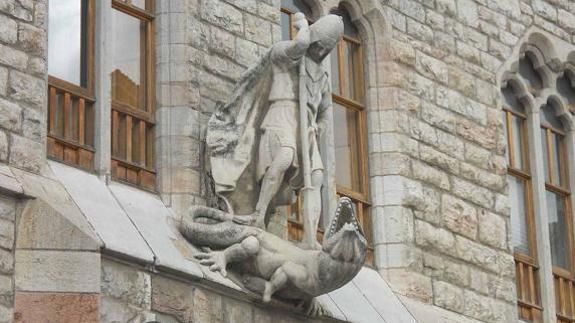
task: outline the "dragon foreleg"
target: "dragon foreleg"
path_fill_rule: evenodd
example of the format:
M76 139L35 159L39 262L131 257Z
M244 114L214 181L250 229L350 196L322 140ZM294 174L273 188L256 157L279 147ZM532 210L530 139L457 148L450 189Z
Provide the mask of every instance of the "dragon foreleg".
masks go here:
M219 271L224 277L227 276L226 266L230 263L243 261L255 255L261 249L258 241L254 236L249 236L239 243L231 245L231 246L221 251L216 251L198 254L194 257L200 260L200 264L210 266L210 271Z

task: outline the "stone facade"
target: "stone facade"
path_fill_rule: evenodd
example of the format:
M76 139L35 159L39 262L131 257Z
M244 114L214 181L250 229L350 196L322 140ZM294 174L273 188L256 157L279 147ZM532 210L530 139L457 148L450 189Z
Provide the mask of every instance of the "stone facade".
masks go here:
M47 0L0 0L0 322L40 322L44 317L63 322L310 322L299 309L281 304L265 305L220 276L207 274L191 260L194 251L168 225L192 204L206 204L204 144L205 126L218 101L224 101L242 72L281 36L279 0L156 0L156 139L158 194L146 193L109 181L109 79L104 69L97 71L97 148L96 176L46 160L47 70ZM517 58L534 29L572 53L575 48L575 2L564 0L342 0L364 41L369 170L377 277L354 281L350 289L325 297L333 310L320 321L395 322L517 322L514 261L511 248L505 150L500 95L501 76ZM106 40L105 22L109 19L110 0L97 1L97 50ZM317 17L340 3L336 0L308 1ZM393 290L383 301L399 299L396 304L377 307L388 283ZM97 53L96 66L106 66L106 53Z
M373 196L383 207L373 214L377 239L376 256L378 267L398 293L483 321L511 322L515 320L515 270L512 251L509 245L510 229L506 176L505 143L500 106L500 81L507 61L514 60L529 31L537 30L573 44L572 12L575 8L571 1L473 1L469 0L399 1L384 2L384 9L393 29L388 53L394 64L382 72L386 89L382 111L378 111L383 129L370 137L371 142L381 144L383 165L388 163L381 180L372 184L381 186L382 195ZM541 288L548 290L553 288L551 284Z

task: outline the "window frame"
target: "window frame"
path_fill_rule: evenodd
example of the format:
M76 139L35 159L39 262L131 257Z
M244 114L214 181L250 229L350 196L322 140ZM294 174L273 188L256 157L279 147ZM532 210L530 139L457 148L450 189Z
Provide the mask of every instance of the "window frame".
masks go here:
M145 42L140 56L145 60L145 106L145 110L134 108L117 101L111 95L111 142L110 151L112 179L148 190L153 191L157 190L155 151L155 128L156 122L155 113L156 109L155 94L155 16L154 12L155 0L146 0L144 9L121 0L112 0L111 8L138 20L146 24L146 30L145 35L140 34L141 41ZM126 130L124 134L126 138L126 159L119 157L120 115L125 115ZM138 146L139 152L139 162L133 162L132 157L133 148L131 135L128 135L128 129L132 129L137 124L139 138L146 138L146 140L139 140ZM113 93L113 82L110 82L111 89Z
M575 262L574 247L573 212L571 200L571 192L569 182L569 161L567 155L567 148L566 143L568 135L566 131L557 128L541 119L540 131L544 131L545 135L547 152L547 169L544 170L549 179L545 178L545 193L549 192L555 195L561 196L564 201L566 229L567 241L567 252L571 253L569 259L568 268L564 268L558 267L552 264L553 286L555 294L556 310L556 315L559 322L572 322L575 316L574 301L575 289ZM554 136L559 137L558 154L560 168L559 173L559 183L555 183L556 162L552 147L556 147L553 143ZM565 283L569 289L565 293Z
M75 84L48 74L47 152L47 158L75 167L81 168L87 171L94 172L94 162L96 151L94 146L95 136L95 106L96 100L94 96L95 88L95 21L96 17L95 10L95 0L85 0L86 8L82 8L81 23L86 29L85 33L81 31L81 72L86 74L81 76L80 84ZM62 100L63 118L62 135L56 134L56 117L58 106L58 95ZM77 119L69 123L69 115L73 116L73 103L77 99ZM78 139L74 139L71 133L74 123L77 123ZM85 123L90 123L93 125L86 130ZM86 142L86 136L91 137L91 143ZM81 84L85 76L85 87Z
M358 50L352 59L358 70L354 75L350 75L349 82L353 82L354 93L365 103L364 56L363 45L360 39L354 38L347 35L343 35L336 45L336 49L331 55L337 54L336 60L338 64L338 76L339 94L332 90L332 101L346 109L350 109L358 114L354 125L355 131L347 133L358 135L354 139L358 154L356 157L353 153L352 158L357 157L356 161L352 161L352 165L358 165L358 174L359 190L355 190L341 185L336 182L336 188L338 197L344 196L350 198L356 206L357 216L368 241L368 253L366 257L366 264L373 265L373 244L372 229L370 211L372 205L369 198L369 186L368 163L366 113L367 109L364 103L345 96L343 89L347 86L344 71L344 67L346 63L344 52L344 47L348 41L356 46Z
M515 110L505 104L502 109L504 114L506 129L506 136L508 156L508 163L507 174L516 178L522 182L525 194L525 213L524 215L527 227L528 243L530 254L513 251L516 270L517 298L518 312L521 319L536 322L541 322L541 314L543 310L541 303L541 294L539 284L539 264L537 254L535 215L533 205L533 196L531 168L529 157L527 115ZM522 168L517 167L515 152L515 135L513 126L513 118L517 118L521 121L520 130L521 147L520 148L521 158L523 163Z

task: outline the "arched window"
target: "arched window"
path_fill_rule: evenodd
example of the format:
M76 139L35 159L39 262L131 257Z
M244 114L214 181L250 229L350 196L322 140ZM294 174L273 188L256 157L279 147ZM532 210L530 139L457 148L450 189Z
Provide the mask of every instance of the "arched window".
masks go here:
M338 194L352 199L356 206L356 211L368 241L372 241L371 233L372 229L369 214L370 205L368 191L366 129L364 86L363 59L362 43L358 31L352 22L346 9L341 6L333 12L343 17L344 25L344 34L331 55L334 128L334 135L336 166L336 181ZM372 261L371 248L368 257L368 263Z
M575 293L573 289L574 270L573 261L573 219L570 200L570 189L568 181L569 168L567 159L566 132L561 121L556 115L556 111L553 103L549 102L540 109L542 149L545 173L546 199L551 258L554 276L557 312L561 323L561 317L570 318L575 317L573 306L575 302L572 298Z
M507 142L509 196L511 217L512 246L516 263L517 290L519 303L519 314L522 319L538 322L541 314L538 281L538 266L536 254L535 225L532 203L532 186L529 159L527 128L527 116L524 107L518 99L517 93L509 81L502 90L503 103L504 124Z
M537 322L548 321L554 313L558 323L575 322L575 264L572 199L570 184L572 177L569 155L573 153L573 134L569 120L573 116L567 111L575 102L575 89L572 72L568 69L558 72L545 65L537 48L532 47L519 59L516 71L502 87L503 108L508 148L508 174L512 243L516 264L517 294L520 318L526 321ZM527 114L523 102L529 102L529 107L539 108L539 126ZM541 276L552 271L552 275ZM529 138L535 142L528 143ZM550 307L542 309L543 305Z

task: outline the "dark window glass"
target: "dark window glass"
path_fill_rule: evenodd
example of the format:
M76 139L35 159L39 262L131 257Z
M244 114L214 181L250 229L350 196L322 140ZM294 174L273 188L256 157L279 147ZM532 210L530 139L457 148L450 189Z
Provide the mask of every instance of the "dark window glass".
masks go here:
M557 267L570 270L570 256L568 240L568 225L566 221L565 206L565 197L555 193L547 191L547 205L549 225L550 242L551 246L552 264Z

